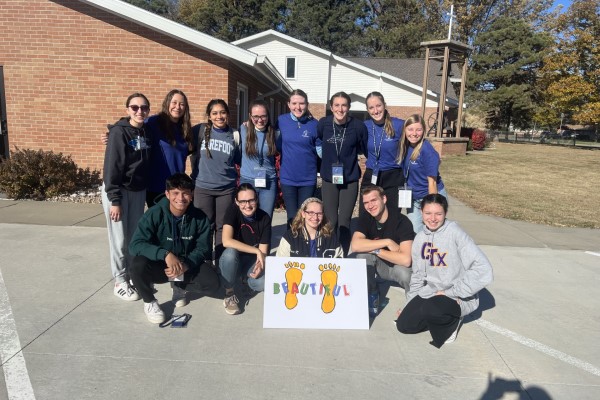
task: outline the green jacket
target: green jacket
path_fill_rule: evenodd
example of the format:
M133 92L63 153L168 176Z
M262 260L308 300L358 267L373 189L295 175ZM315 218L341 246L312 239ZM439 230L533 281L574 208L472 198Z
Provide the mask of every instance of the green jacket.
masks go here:
M191 269L197 268L207 260L212 260L212 235L210 227L210 222L205 214L191 204L181 220L180 239L177 244L173 239L173 216L169 208L169 202L168 198L162 198L157 204L149 209L140 220L129 246L130 256L142 256L154 261L164 260L168 250L176 255Z

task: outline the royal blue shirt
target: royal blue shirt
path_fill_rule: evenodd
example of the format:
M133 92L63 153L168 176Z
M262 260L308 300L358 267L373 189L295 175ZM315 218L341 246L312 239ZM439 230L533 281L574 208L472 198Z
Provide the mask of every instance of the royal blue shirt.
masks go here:
M188 145L184 140L180 124L169 122L175 135L175 143L173 146L167 138L167 132L163 132L160 127L158 114L148 118L144 127L151 133L152 141L152 145L150 153L150 162L148 168L148 183L147 190L151 192L164 192L166 187L166 179L176 173L185 173L186 161L189 152Z
M278 119L278 130L280 131L281 149L282 157L281 157L280 180L281 184L293 186L309 186L316 185L317 169L317 159L318 157L316 148L319 144L317 133L317 128L318 122L313 118L307 118L296 121L289 113L280 115Z
M377 164L379 171L384 171L401 168L400 164L396 162L404 121L400 119L392 117L391 119L394 132L394 136L389 138L384 130L384 125L376 124L373 120L369 119L364 122L368 132L367 145L367 155L366 168L374 170Z
M428 140L424 140L420 153L415 161L411 161L410 158L414 151L414 147L408 147L407 153L402 163L403 172L408 186L412 188L413 192L413 199L421 199L428 194L428 176L436 177L437 187L438 191L445 188L439 173L440 158L439 155Z

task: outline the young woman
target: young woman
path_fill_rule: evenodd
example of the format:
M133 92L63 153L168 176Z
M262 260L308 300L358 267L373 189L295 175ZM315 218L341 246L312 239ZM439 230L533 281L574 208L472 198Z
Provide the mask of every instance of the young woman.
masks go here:
M407 304L400 313L396 323L399 331L403 333L417 333L429 330L433 340L432 344L438 348L455 340L463 317L475 311L479 306L478 292L493 281L492 266L485 255L474 242L472 238L460 228L456 222L446 220L448 205L446 198L439 194L428 194L423 199L421 205L422 217L425 227L416 236L412 246L412 273Z
M404 121L395 117L391 117L387 109L383 95L378 92L370 92L365 99L370 118L364 122L368 132L366 168L362 178L361 187L371 184L382 187L385 192L388 207L398 207L398 190L404 183L401 167L396 161ZM361 214L365 212L364 205L359 208Z
M230 208L224 220L223 233L223 244L225 248L219 262L225 293L224 305L226 313L233 315L240 313L237 296L234 291L234 286L239 275L247 277L247 282L250 288L256 291L264 291L264 274L265 258L268 253L271 240L271 219L266 212L258 208L257 203L258 198L256 190L251 184L243 183L238 187L235 196L235 203Z
M332 115L320 119L317 129L318 135L322 142L322 162L320 170L322 181L322 196L326 214L330 217L332 226L339 231L339 238L345 253L347 254L350 242L350 223L358 193L358 181L360 177L360 171L357 158L359 154L366 154L367 130L363 122L352 118L349 114L351 99L345 92L340 92L333 95L330 100L330 107Z
M150 104L146 96L140 93L134 93L128 97L125 104L127 117L121 119L113 125L109 125L109 136L105 154L103 174L102 202L107 222L112 275L115 279L114 295L124 300L130 301L139 300L139 295L129 283L128 269L132 261L127 249L138 223L144 211L144 202L146 197L147 173L150 158L149 145L150 140L144 128L144 121L150 111Z
M287 257L291 256L296 257L343 258L344 254L336 235L323 211L323 205L322 200L312 197L305 200L298 211L290 227L281 239L276 255L279 257Z
M225 101L221 99L213 99L207 104L206 114L209 121L205 124L199 124L193 128L193 135L195 143L195 150L191 155L192 177L195 181L196 187L194 193L194 206L201 209L207 216L216 232L215 241L215 259L218 260L223 250L222 239L223 222L225 214L233 202L233 198L236 185L237 173L235 165L240 163L241 157L239 142L235 137L239 134L228 126L228 119L230 114L229 109Z
M276 137L275 131L270 123L270 118L267 103L261 100L257 100L251 103L248 123L241 125L241 156L240 183L248 183L253 185L258 193L259 207L272 217L277 193L277 178L275 164L275 155L277 154Z
M281 156L280 181L289 224L295 216L300 205L308 198L313 196L316 186L318 153L316 148L321 145L317 137L317 122L310 113L308 108L309 104L306 92L296 88L291 94L288 102L289 114L282 114L278 119L278 129L280 133L282 158Z
M192 148L192 129L190 119L189 104L186 96L181 90L173 89L165 96L160 113L147 119L145 127L153 139L150 155L151 159L148 174L149 178L146 199L148 207L154 206L157 196L165 194L165 180L176 173L185 173L187 157Z
M428 194L432 194L439 193L447 197L443 182L439 173L440 157L433 147L430 142L424 139L425 124L421 115L413 114L405 122L397 161L401 164L402 170L408 187L412 188L412 197L413 203L412 207L407 210L407 215L413 224L413 228L416 234L423 228L420 209L421 200Z

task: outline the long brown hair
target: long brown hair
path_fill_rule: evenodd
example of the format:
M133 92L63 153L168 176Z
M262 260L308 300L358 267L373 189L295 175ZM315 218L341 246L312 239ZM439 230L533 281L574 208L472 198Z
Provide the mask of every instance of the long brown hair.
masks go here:
M177 124L181 127L182 135L190 150L191 150L193 146L192 129L189 108L189 103L186 95L181 90L173 89L165 96L162 104L162 108L158 116L159 126L161 131L166 134L167 141L174 147L176 144L175 134L170 116L169 110L170 104L175 94L179 94L183 97L185 104L185 110L183 115L176 124Z
M306 212L308 205L312 203L316 203L320 204L323 210L323 205L322 201L318 198L314 197L310 197L303 202L301 206L298 210L290 226L293 237L297 237L305 228L305 222L303 217L302 212ZM332 235L333 230L331 225L328 219L324 213L318 228L317 231L320 235L324 237L328 237Z
M207 157L212 158L209 148L211 129L212 131L213 124L209 117L213 107L217 104L223 106L228 116L230 115L229 107L226 102L222 99L212 99L208 104L206 109L206 113L208 121L205 126L204 137L205 148Z
M380 92L374 91L370 93L366 96L365 105L371 97L376 97L383 103L384 107L384 130L388 138L391 138L395 136L395 131L391 119L391 117L386 107L386 104L383 96ZM375 121L372 122L375 123Z
M411 125L417 123L421 125L423 129L423 135L420 140L416 145L411 156L411 161L414 161L419 157L423 142L425 139L425 124L423 118L417 114L413 114L405 120L401 138L398 156L396 160L397 163L402 163L407 153L408 149L410 145L406 136L406 128Z
M248 156L258 156L258 150L256 128L252 119L252 108L257 107L263 107L267 115L267 122L265 136L268 147L268 156L274 156L277 152L275 141L275 131L271 123L271 118L268 107L266 102L262 100L254 100L249 107L249 119L247 123L247 131L245 151Z

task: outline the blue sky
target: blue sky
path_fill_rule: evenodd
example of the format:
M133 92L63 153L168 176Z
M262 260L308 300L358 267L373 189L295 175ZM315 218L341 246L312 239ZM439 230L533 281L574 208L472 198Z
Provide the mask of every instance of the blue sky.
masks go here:
M571 0L555 0L554 3L555 6L559 5L563 5L564 6L562 8L564 13L564 10L565 12L572 2Z

